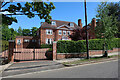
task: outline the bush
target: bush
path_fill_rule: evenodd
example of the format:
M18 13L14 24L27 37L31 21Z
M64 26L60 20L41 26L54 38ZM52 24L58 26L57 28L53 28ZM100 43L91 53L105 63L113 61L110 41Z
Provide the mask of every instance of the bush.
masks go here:
M2 40L2 51L4 51L8 49L8 43L9 45L8 41Z
M43 44L42 43L41 48L52 48L52 44Z
M86 40L72 41L67 41L63 40L65 41L58 41L57 44L57 53L75 53L86 52ZM93 39L89 40L89 50L103 50L104 48L103 49L104 40L102 39ZM107 45L107 49L109 50L115 48L120 48L120 41L119 43L120 39L120 38L113 38L115 39L108 40L106 41Z

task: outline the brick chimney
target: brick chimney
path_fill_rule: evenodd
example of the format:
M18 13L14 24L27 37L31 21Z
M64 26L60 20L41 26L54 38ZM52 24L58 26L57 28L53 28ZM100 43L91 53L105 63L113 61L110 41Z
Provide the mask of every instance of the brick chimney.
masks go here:
M93 30L95 30L96 24L96 19L94 17L92 20L92 26Z
M81 19L78 19L78 27L79 25L82 30L82 26Z

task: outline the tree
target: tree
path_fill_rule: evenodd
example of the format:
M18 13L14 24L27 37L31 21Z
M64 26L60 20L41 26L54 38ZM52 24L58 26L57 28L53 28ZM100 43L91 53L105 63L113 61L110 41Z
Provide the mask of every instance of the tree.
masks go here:
M23 36L30 36L31 34L31 33L30 29L23 29Z
M31 36L35 36L36 35L36 31L39 29L36 27L32 27L31 32L32 33Z
M119 32L115 35L120 38L120 2L118 3L109 3L107 9L108 7L109 11L108 15L110 16L117 17L117 25Z
M41 18L39 19L45 19L46 22L50 23L51 16L49 15L52 10L56 8L55 7L51 1L49 4L48 4L44 2L28 2L24 3L24 5L18 2L17 3L13 3L14 0L11 1L13 2L4 2L4 0L0 1L0 12L5 12L9 12L9 14L4 14L2 13L2 23L8 25L10 25L14 22L18 23L16 22L18 22L16 18L12 16L15 15L25 15L30 18L32 18L36 15L37 15ZM6 6L6 5L8 5L7 9ZM2 7L2 11L1 9Z
M11 33L10 31L11 35L10 33L11 36L10 38L11 40L15 40L15 39L18 34L17 31L12 28L10 28Z
M81 40L83 35L82 34L82 29L78 28L76 29L74 29L73 33L69 36L72 40L76 41Z
M11 36L11 32L7 25L2 25L2 40L9 40Z
M98 38L109 39L113 38L116 33L118 32L117 23L117 19L116 18L118 17L114 17L111 15L107 15L109 14L109 10L108 7L107 9L108 5L106 2L102 2L99 6L98 4L99 8L98 6L97 11L98 14L96 16L98 19L98 23L96 27L96 35Z
M108 56L106 49L107 51L107 41L105 40L110 39L111 39L115 37L115 35L118 31L117 24L117 17L115 16L114 18L111 13L111 15L108 15L110 11L108 8L108 4L106 2L102 2L99 6L98 4L97 13L96 17L98 18L98 23L95 29L97 39L98 38L104 39L104 48L105 52L104 56L108 57L106 56Z
M19 27L17 33L18 31L18 35L20 36L24 35L22 33L22 29L23 28Z

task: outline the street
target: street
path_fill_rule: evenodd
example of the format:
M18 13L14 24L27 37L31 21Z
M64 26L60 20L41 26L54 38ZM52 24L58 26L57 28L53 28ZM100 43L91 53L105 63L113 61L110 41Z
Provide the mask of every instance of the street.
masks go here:
M34 73L22 74L19 75L6 77L7 78L118 78L118 61L108 61L110 62L98 63L85 65L81 65L77 66L64 68L52 70L39 72Z

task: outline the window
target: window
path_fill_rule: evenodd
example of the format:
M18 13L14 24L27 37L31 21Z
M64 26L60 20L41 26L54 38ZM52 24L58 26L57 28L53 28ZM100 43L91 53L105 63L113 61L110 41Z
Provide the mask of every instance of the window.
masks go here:
M46 42L46 44L52 44L52 39L48 39L47 37Z
M62 30L59 30L59 35L62 35Z
M24 42L29 42L31 40L25 39Z
M68 35L70 35L70 31L68 31Z
M72 23L70 23L70 27L74 27L74 24Z
M36 40L32 39L32 42L36 42Z
M63 31L63 35L66 35L66 31Z
M37 35L39 35L39 32L37 32Z
M40 40L39 38L38 43L40 46Z
M17 40L17 44L20 45L21 44L21 40Z
M52 21L52 25L56 25L56 21Z
M46 32L46 34L51 35L52 35L52 32L54 31L47 29Z

